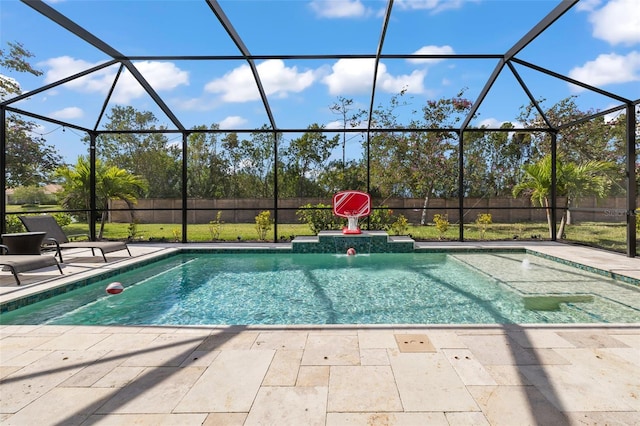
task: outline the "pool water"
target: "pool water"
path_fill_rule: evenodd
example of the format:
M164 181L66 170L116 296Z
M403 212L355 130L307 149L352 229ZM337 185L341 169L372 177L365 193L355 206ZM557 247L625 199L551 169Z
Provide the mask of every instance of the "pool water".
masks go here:
M203 254L183 253L59 296L3 314L0 319L1 324L68 324L175 325L225 324L440 324L640 322L640 290L635 286L618 283L605 277L524 253L396 254L345 255L273 254ZM106 294L105 287L114 280L123 283L125 291L117 295Z

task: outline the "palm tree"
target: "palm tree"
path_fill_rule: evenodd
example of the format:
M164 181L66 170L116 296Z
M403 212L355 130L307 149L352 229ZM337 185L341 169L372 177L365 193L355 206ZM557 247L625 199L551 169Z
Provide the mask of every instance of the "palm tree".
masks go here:
M98 159L96 163L96 205L102 212L98 239L102 238L107 216L108 203L110 199L119 199L125 201L130 209L137 202L137 198L145 193L148 189L148 183L144 178L130 173L115 166L108 166ZM63 179L63 195L62 203L66 208L85 209L90 208L90 165L88 159L83 156L79 156L76 165L72 167L66 166L58 169L57 175Z
M562 217L558 233L562 238L565 227L568 223L569 207L573 201L581 197L588 196L595 196L599 198L607 197L613 181L608 177L608 172L613 171L616 165L612 162L591 160L580 164L576 164L571 162L565 164L562 171L563 183L564 187L561 195L565 195L565 203Z
M560 155L556 160L556 196L565 198L560 226L558 233L562 238L567 221L567 213L572 201L580 197L592 195L601 198L606 196L610 188L612 182L606 173L614 169L615 165L610 162L592 160L581 164L571 162L563 163ZM551 156L547 155L536 163L523 165L523 170L525 174L523 180L514 186L512 193L515 198L523 193L530 195L532 203L536 205L544 206L546 213L549 230L549 237L552 237L553 224L551 218L551 211L550 198L552 181L551 176Z

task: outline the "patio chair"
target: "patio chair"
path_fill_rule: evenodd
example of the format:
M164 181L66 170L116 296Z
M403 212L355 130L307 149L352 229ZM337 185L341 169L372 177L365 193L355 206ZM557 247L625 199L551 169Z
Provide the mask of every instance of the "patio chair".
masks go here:
M95 257L95 249L100 250L104 261L107 262L106 253L109 253L123 250L127 250L130 257L132 255L128 247L125 242L99 241L70 241L69 239L53 216L47 215L37 215L33 216L19 216L26 229L31 232L46 232L43 247L51 247L55 246L56 252L62 264L63 262L61 251L62 249L77 248L90 248Z
M58 262L54 256L44 255L16 255L4 254L5 252L9 254L8 247L4 245L0 245L0 266L3 266L3 270L7 270L11 271L16 281L17 286L21 284L18 273L44 268L55 265L59 270L61 274L64 274Z

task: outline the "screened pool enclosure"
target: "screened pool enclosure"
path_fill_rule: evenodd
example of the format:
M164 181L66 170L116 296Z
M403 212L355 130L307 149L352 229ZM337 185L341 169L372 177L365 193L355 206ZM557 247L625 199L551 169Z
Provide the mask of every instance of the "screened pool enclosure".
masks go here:
M606 44L595 23L608 12L638 14L630 1L614 0L595 6L577 0L533 2L285 1L48 2L23 0L2 3L2 40L33 52L33 65L45 72L10 74L5 59L1 73L19 82L17 90L2 94L0 138L2 161L2 232L16 232L17 216L45 212L67 218L93 238L188 242L232 240L281 241L343 225L331 212L331 195L346 188L371 193L374 211L360 226L411 235L417 240L548 240L589 245L637 256L638 151L640 88L640 67L620 59L639 55L640 38ZM619 63L615 71L629 78L593 77L602 58ZM47 48L31 48L44 38ZM595 49L611 49L595 58ZM35 157L29 147L40 146Z

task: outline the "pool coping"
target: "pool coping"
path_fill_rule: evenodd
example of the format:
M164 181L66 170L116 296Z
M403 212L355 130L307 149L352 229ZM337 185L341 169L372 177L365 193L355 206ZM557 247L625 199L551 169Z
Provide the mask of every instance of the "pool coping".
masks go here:
M210 253L215 254L238 253L246 254L285 253L302 256L314 253L293 253L290 243L280 245L258 245L236 246L231 245L209 246L193 246L177 245L173 247L167 247L155 252L107 264L105 269L96 270L78 273L68 277L47 280L47 288L26 287L12 297L4 295L0 301L0 314L14 310L58 295L63 294L108 278L117 274L183 253ZM470 245L442 245L428 246L416 244L413 253L479 253L483 252L518 253L525 253L553 261L640 288L640 279L621 273L592 266L555 255L542 252L539 248L511 245L484 246Z

